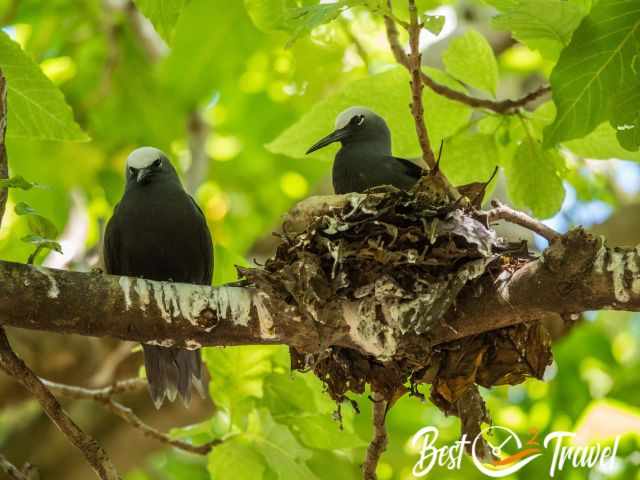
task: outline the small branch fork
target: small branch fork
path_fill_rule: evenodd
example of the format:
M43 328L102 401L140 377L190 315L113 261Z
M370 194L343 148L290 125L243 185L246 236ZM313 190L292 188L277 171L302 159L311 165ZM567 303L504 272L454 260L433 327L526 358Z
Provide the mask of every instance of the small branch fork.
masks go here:
M41 381L13 351L5 334L4 329L0 328L0 368L20 383L38 400L46 414L68 439L72 443L81 451L99 478L103 480L121 480L118 472L106 453L93 438L80 429L78 425L68 416L54 396Z
M481 108L493 111L499 114L505 114L509 115L514 114L521 108L533 101L551 92L551 86L543 86L519 99L508 99L500 101L494 101L486 99L479 99L460 92L438 83L422 71L420 69L420 77L423 83L435 92L452 100L465 104L474 108ZM388 15L384 17L388 41L392 52L397 62L409 69L410 60L400 44L399 35L395 21L393 18Z
M509 222L523 227L545 238L550 243L560 238L561 234L557 232L540 221L529 216L523 212L517 211L507 206L496 200L491 202L493 208L486 212L489 222L500 220L505 220Z
M132 379L117 382L108 387L97 389L90 389L57 383L46 380L41 380L49 389L57 394L71 399L82 400L90 400L100 404L108 410L138 430L142 431L144 435L186 452L202 455L207 455L215 445L219 444L222 440L215 440L199 446L175 439L164 433L159 431L145 423L129 408L114 400L114 396L124 393L146 389L147 382L143 379Z

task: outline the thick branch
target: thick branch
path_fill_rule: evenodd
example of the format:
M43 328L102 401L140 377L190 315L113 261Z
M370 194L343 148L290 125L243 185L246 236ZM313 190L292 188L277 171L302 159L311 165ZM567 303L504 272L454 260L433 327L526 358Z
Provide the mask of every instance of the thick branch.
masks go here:
M84 455L86 459L101 480L119 480L120 478L114 466L104 450L100 447L94 439L81 430L78 426L64 411L56 399L40 380L13 351L3 329L0 327L0 367L20 383L36 397L47 415L65 435Z
M531 102L552 91L550 86L543 86L519 99L508 99L500 101L494 101L486 99L480 99L452 89L435 81L421 70L421 78L423 83L435 92L450 99L470 106L474 108L482 108L493 111L500 114L514 114L520 108L524 107ZM398 31L394 20L388 16L384 17L388 41L393 54L397 62L409 69L409 60L400 43Z
M210 287L159 282L89 273L59 271L0 261L0 317L3 323L17 327L94 336L109 336L132 341L197 348L201 345L287 344L311 353L333 345L349 347L385 360L408 350L415 351L426 350L430 346L519 323L536 320L549 313L568 315L588 310L609 309L640 311L640 248L608 249L602 242L578 230L555 240L540 259L527 264L512 274L505 272L497 280L485 279L482 288L462 293L444 323L434 325L428 336L403 335L392 325L385 326L395 342L383 343L378 336L367 337L366 320L357 315L358 301L336 300L317 313L317 318L332 318L330 323L317 322L294 307L272 302L267 293L248 286Z

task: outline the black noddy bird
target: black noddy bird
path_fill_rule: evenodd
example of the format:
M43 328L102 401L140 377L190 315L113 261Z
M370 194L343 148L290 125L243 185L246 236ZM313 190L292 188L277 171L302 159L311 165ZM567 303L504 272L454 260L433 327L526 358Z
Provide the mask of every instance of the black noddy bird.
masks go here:
M155 148L143 147L133 151L127 159L125 176L126 182L125 191L106 228L104 244L104 259L107 273L155 280L210 285L213 271L213 253L212 238L204 215L193 199L184 189L176 171L165 153ZM144 344L143 348L145 365L151 398L158 409L166 397L173 402L178 394L186 406L190 403L192 385L204 398L203 372L200 351Z
M336 194L359 192L382 185L390 185L403 190L407 190L414 186L420 177L426 173L424 169L410 161L392 156L390 131L384 119L374 112L364 107L355 106L345 110L337 116L334 131L314 144L306 153L308 154L335 142L340 142L342 146L336 155L332 172L334 190Z

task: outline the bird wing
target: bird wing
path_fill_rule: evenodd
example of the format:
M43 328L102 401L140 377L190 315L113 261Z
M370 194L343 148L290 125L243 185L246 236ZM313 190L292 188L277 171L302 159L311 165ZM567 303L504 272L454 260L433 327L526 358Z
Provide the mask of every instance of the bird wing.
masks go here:
M119 237L116 232L116 222L114 221L119 204L116 204L113 215L107 224L105 230L103 252L103 258L106 271L108 273L117 275L122 273L120 271L121 267L118 262L120 258L119 251L119 243L118 239Z
M205 215L193 198L189 195L190 200L198 213L202 223L200 240L203 257L203 259L206 263L205 279L204 277L202 284L210 285L212 281L213 275L214 260L213 255L213 244L212 237L207 224Z
M402 165L406 174L416 179L416 180L426 173L426 172L423 168L409 160L397 157L392 157Z

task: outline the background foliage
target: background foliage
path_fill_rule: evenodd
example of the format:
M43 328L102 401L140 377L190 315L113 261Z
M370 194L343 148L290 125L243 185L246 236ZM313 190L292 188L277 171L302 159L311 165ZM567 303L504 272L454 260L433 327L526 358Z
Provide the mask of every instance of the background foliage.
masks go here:
M166 150L187 177L193 170L194 120L203 119L207 129L205 173L196 176L193 192L205 212L216 241L216 284L235 279L234 265L268 256L274 243L268 236L290 204L308 195L330 191L327 180L334 149L323 150L306 159L303 151L331 130L336 113L351 105L368 105L386 118L391 125L395 154L411 157L420 153L409 109L408 74L394 63L387 44L380 14L386 11L385 0L342 0L334 3L309 0L136 0L134 5L122 0L1 0L0 65L9 82L8 150L12 177L10 203L0 236L0 258L24 262L37 244L65 252L40 254L35 261L66 268L89 269L95 262L101 228L122 192L124 161L133 147L150 144ZM425 116L433 145L445 142L443 169L456 184L485 180L499 164L502 178L494 194L564 230L576 222L589 225L610 219L600 231L634 244L639 241L635 203L638 190L640 79L640 9L630 0L420 0L419 7L435 34L424 33L425 72L441 84L483 98L517 97L548 81L554 97L516 115L502 116L449 100L425 88ZM356 398L361 414L343 405L343 431L333 417L336 406L324 395L318 379L289 371L287 350L281 346L208 349L204 354L211 376L210 393L216 409L205 401L197 409L200 421L173 434L199 442L224 437L225 442L204 459L162 450L132 457L121 443L107 450L124 449L129 480L226 478L267 479L359 478L359 467L370 432L370 403L366 397ZM618 418L627 433L612 471L565 470L557 477L639 479L640 322L635 315L600 312L588 316L570 335L557 341L548 383L532 381L520 386L484 392L495 422L525 435L530 429L578 431L588 441L610 436L608 419ZM64 440L38 423L40 412L7 381L0 383L0 445L42 466L45 478L86 478L87 472L71 460L56 463L25 440L35 432L47 432L56 443ZM444 417L433 407L414 398L403 398L389 414L390 447L379 468L380 480L409 479L416 456L409 439L425 423L439 426L442 445L457 439L459 421ZM77 339L60 361L61 339L18 337L23 352L49 364L45 370L69 383L68 368L81 362ZM482 478L466 459L462 472L437 471L441 478ZM539 461L514 478L543 478L550 462ZM133 354L119 369L120 375L138 367L140 354ZM196 421L174 412L165 424L174 426ZM100 365L110 345L91 353L90 365ZM395 14L406 19L406 2L395 0ZM79 411L86 417L105 415L101 410ZM104 436L117 434L101 423ZM127 431L128 445L139 433Z

